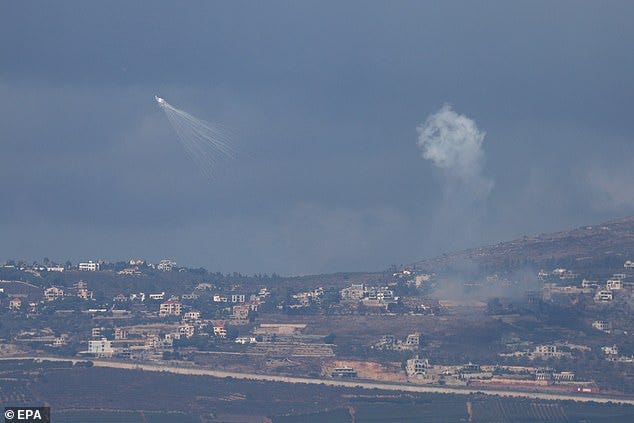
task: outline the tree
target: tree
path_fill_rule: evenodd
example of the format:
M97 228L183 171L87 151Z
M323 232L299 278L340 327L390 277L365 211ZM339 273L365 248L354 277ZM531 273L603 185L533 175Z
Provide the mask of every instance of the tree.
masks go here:
M324 343L329 344L334 344L334 343L336 336L334 333L330 333L330 334L324 337Z

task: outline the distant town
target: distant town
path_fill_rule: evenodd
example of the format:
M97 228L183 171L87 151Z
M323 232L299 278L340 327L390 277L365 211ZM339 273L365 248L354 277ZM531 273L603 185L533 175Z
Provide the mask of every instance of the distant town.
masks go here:
M53 357L138 363L160 363L172 366L330 379L349 379L436 386L581 394L634 395L634 343L631 338L634 297L634 261L625 259L602 275L583 274L570 267L537 268L532 274L493 273L464 278L405 266L378 273L339 274L297 278L263 275L222 274L183 267L170 258L154 263L135 258L115 263L95 259L74 263L7 261L0 265L0 357Z

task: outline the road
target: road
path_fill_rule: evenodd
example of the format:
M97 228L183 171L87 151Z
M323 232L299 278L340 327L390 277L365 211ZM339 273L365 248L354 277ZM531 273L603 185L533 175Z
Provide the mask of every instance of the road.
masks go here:
M50 357L5 357L0 360L13 360L17 359L30 360L68 361L77 362L92 361L94 367L99 367L169 373L187 375L198 375L222 378L229 377L237 379L315 385L339 387L375 389L394 391L424 393L439 393L465 395L479 393L490 395L548 400L607 403L609 402L634 405L634 398L615 397L605 396L531 392L506 390L462 388L452 387L426 386L368 381L364 380L341 380L295 377L224 371L194 367L185 367L135 363L109 360Z

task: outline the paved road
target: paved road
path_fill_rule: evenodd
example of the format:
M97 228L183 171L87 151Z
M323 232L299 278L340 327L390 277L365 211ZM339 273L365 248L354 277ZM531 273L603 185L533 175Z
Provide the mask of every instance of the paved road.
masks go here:
M149 371L156 372L163 372L187 375L200 375L224 378L229 377L237 379L278 382L308 384L337 387L346 387L422 393L440 393L465 395L474 393L546 400L568 400L580 402L617 403L634 405L634 398L612 397L604 396L530 392L505 390L442 387L365 381L356 381L307 378L224 371L192 367L185 367L150 364L139 364L128 362L105 360L95 360L53 357L7 357L0 360L25 359L57 361L70 361L74 362L91 361L95 367L100 367Z

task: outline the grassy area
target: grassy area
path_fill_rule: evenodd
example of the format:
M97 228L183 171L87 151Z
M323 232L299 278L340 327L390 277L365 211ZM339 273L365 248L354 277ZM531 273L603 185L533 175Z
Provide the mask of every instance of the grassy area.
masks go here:
M354 416L354 422L457 422L471 420L475 422L579 422L599 423L634 421L634 407L625 405L565 402L552 402L513 398L502 398L483 395L415 394L358 389L244 380L102 368L71 367L64 363L59 366L27 362L20 366L3 366L3 374L12 376L0 381L0 398L4 404L47 404L51 406L55 422L166 422L170 421L188 422L199 421L202 415L230 416L268 416L275 422L350 422Z
M130 411L113 411L91 410L76 410L68 411L52 412L52 420L56 423L84 423L88 422L95 423L145 423L149 422L156 423L171 423L175 422L184 423L192 423L199 422L199 419L183 413L150 412Z

